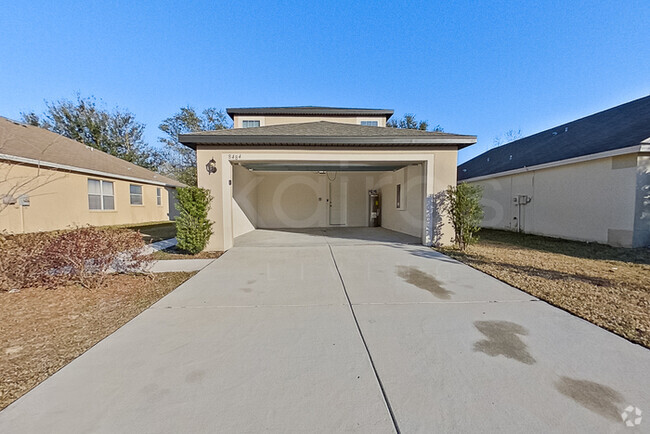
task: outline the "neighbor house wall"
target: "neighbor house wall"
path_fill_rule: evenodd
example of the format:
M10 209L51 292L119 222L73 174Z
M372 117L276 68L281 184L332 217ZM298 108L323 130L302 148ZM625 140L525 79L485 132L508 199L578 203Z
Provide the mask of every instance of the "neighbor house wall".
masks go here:
M0 162L0 198L12 193L11 188L17 184L29 181L28 185L18 192L29 190L29 206L9 205L0 205L0 232L17 233L55 230L87 225L98 226L153 222L169 220L170 206L169 202L170 198L169 192L165 187L74 173L38 168L31 166ZM88 199L88 178L110 181L114 182L115 210L89 210ZM130 184L142 185L143 205L131 205L129 188ZM161 205L157 206L156 195L156 188L161 188Z
M640 221L637 211L639 193L642 187L638 181L638 155L631 154L559 166L472 182L483 187L483 197L482 202L485 212L483 227L500 229L517 230L519 224L523 232L583 241L590 241L628 247L639 245L635 240L635 223ZM521 220L513 198L519 195L528 195L531 199L530 203L521 206ZM639 230L643 224L637 224Z
M331 122L354 124L359 125L363 121L377 121L379 127L386 127L386 120L385 116L360 116L356 117L352 116L281 116L277 115L273 116L253 115L236 115L234 118L234 128L241 128L243 120L260 120L260 126L266 126L282 124L287 124L324 121Z

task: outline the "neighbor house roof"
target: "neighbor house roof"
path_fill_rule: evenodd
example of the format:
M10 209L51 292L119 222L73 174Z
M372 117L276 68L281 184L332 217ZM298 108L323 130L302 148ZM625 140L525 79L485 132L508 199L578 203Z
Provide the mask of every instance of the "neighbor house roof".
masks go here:
M638 146L640 151L643 142L650 138L650 95L577 120L564 124L490 150L458 166L458 179L462 180L493 175L529 167L566 160L571 163L575 158Z
M274 146L299 147L413 147L452 146L462 148L476 142L476 136L454 134L439 132L430 132L412 129L402 129L386 127L363 126L359 125L323 121L277 125L249 128L242 128L200 132L179 135L180 142L194 149L198 145L209 145L223 147L238 146L257 147L269 145Z
M393 115L393 110L360 108L341 108L331 107L309 106L297 106L293 107L270 107L248 108L229 108L225 111L233 120L235 115L278 115L301 116L312 116L316 115L325 116L381 116L387 119Z
M0 159L25 164L30 164L62 170L85 173L93 175L128 180L141 183L169 186L183 186L182 183L131 163L45 129L12 121L0 116Z

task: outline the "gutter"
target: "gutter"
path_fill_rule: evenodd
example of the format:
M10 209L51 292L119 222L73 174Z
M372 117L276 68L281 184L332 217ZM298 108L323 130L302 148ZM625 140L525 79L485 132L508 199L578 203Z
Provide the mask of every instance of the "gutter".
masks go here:
M345 145L349 146L364 145L371 147L382 147L379 145L409 145L413 146L424 145L460 145L460 147L476 144L476 136L461 136L440 138L424 137L383 137L307 136L290 136L268 135L253 136L247 135L237 136L233 135L227 136L215 136L196 134L184 134L179 136L179 141L188 147L194 147L199 144L220 146L243 145L259 146L264 145L322 145L326 146L333 145Z
M644 144L645 140L642 144L594 154L590 154L552 162L500 172L464 179L459 179L458 182L476 182L493 178L507 176L550 168L566 165L590 161L604 158L637 153L650 153L650 145Z
M4 160L37 166L50 168L72 172L76 172L86 174L108 178L130 181L145 184L156 185L160 186L177 188L181 186L171 184L161 181L146 180L141 178L125 176L91 169L80 168L78 167L43 161L0 153L0 160Z

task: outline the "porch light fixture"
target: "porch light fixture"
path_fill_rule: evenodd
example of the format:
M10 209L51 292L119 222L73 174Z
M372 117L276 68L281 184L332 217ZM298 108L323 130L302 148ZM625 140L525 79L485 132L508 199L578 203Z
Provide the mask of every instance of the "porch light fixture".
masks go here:
M213 157L206 165L206 169L209 175L217 172L217 167L216 162Z

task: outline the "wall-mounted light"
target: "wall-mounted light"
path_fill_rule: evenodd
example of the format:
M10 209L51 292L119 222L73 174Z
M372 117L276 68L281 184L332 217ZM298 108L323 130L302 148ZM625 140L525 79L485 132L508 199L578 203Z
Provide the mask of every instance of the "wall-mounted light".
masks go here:
M209 174L212 174L217 172L217 168L216 161L212 158L206 165L206 169Z

